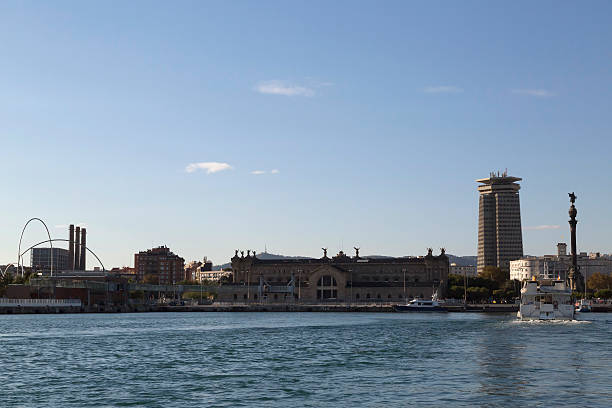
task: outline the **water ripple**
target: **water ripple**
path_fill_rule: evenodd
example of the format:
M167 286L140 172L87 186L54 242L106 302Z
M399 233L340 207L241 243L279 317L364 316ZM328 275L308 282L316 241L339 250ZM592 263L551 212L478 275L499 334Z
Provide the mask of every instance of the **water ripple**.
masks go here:
M553 323L519 322L511 315L455 314L426 315L418 314L281 313L152 313L105 315L40 315L0 316L0 380L3 385L0 401L1 407L82 406L121 407L139 406L156 407L211 406L218 407L339 407L462 406L544 406L567 405L612 406L612 329L609 316L593 314L588 322Z

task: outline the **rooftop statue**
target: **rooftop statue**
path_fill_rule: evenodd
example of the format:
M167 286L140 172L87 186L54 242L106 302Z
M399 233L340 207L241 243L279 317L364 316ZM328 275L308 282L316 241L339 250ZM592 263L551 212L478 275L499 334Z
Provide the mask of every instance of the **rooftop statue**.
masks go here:
M570 198L570 202L573 204L574 204L576 200L576 196L573 191L572 193L568 193L568 194Z

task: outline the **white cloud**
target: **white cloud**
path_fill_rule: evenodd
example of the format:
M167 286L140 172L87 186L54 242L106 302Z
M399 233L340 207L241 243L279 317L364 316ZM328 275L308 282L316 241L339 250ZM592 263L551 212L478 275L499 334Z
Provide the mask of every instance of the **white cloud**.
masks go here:
M463 89L455 86L432 86L424 89L425 94L426 93L460 93L464 91Z
M511 91L514 94L518 94L527 95L531 96L544 98L545 97L551 97L556 95L552 92L544 89L515 89Z
M527 226L522 229L526 230L542 230L559 229L560 227L560 225L539 225L535 226Z
M195 172L199 170L206 171L206 174L210 174L215 173L226 170L232 169L233 167L227 163L217 162L199 162L197 163L191 163L186 166L185 170L187 173L191 173Z
M251 174L256 175L271 174L278 174L279 172L279 170L277 169L273 169L269 171L265 170L257 170L251 171Z
M303 96L310 97L314 96L315 92L312 88L290 83L289 81L279 80L260 81L255 87L255 91L264 94L291 96Z

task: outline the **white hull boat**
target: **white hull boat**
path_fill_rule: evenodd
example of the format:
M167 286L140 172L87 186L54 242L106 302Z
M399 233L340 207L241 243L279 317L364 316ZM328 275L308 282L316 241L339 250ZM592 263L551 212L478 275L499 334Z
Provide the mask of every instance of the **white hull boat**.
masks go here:
M525 281L521 290L521 301L519 310L517 317L522 320L574 320L574 313L575 309L571 299L571 291L567 286L565 282L560 280L546 280L539 282L534 280L532 281Z

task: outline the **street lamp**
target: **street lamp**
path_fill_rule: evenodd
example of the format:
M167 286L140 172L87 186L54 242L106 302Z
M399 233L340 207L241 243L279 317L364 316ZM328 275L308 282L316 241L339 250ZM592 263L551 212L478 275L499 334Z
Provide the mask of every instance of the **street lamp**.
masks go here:
M404 268L402 269L403 275L403 286L404 302L407 303L406 292L406 269Z
M247 303L250 301L250 270L247 270Z
M301 274L302 270L300 269L298 269L298 302L300 302L301 298Z
M464 308L467 309L467 274L465 266L463 269L464 271Z
M353 296L353 270L351 269L349 269L350 275L351 285L350 289L350 293L349 306L352 304Z

